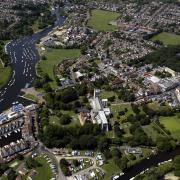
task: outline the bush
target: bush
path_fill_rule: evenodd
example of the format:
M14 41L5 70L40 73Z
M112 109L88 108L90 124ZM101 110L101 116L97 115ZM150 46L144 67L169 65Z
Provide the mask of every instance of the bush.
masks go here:
M71 116L68 115L68 114L65 114L61 115L60 119L60 123L63 125L66 125L71 123Z

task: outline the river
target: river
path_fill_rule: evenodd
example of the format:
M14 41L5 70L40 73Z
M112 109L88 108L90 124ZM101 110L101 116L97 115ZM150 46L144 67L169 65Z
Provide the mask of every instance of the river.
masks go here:
M7 53L10 57L12 68L13 71L11 76L7 85L0 90L0 113L5 110L11 107L13 102L19 101L25 105L30 102L26 100L19 97L22 88L24 88L28 86L31 86L36 76L35 66L39 59L39 55L35 45L37 41L48 34L54 28L62 25L65 19L64 17L60 17L59 14L59 9L57 6L54 11L57 17L57 19L54 24L54 25L47 28L30 36L24 37L16 40L12 40L11 42L6 45L6 49Z
M132 178L133 177L134 177L139 174L143 171L153 166L157 166L159 162L160 163L174 158L175 156L180 155L180 147L178 147L174 150L169 152L163 152L156 155L153 155L148 158L150 159L145 159L141 161L137 164L131 168L128 169L124 171L124 175L119 178L119 180L128 180Z
M23 99L19 97L22 87L23 89L26 85L31 86L36 76L35 66L39 59L39 55L35 45L37 41L48 34L54 27L61 26L65 20L65 18L59 16L58 14L59 8L54 9L56 10L57 20L54 25L32 35L33 36L28 36L20 39L11 41L7 46L7 53L9 54L11 61L13 71L8 83L5 87L0 90L0 113L5 110L11 107L13 102L18 101L23 101L24 104L29 103ZM125 171L125 174L118 179L122 180L128 180L146 169L158 164L159 163L170 159L174 157L175 156L180 154L180 147L178 147L178 148L168 153L161 153L157 155L151 157L142 161L133 167Z

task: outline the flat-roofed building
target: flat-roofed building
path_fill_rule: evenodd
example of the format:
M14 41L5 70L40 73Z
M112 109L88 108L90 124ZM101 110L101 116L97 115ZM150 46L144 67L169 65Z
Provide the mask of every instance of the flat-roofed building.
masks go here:
M101 101L100 96L100 91L99 89L95 89L94 91L94 95L92 99L90 99L91 107L92 107L91 114L91 118L93 123L96 123L100 125L102 130L108 131L108 122L107 117L108 117L110 113L110 109L106 106L108 106L108 100L106 99L102 99Z

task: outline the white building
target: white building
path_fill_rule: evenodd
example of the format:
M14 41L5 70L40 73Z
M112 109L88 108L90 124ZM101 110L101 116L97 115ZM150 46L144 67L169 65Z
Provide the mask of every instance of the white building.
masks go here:
M91 112L91 116L93 123L96 123L100 125L102 129L103 130L104 130L108 131L108 122L107 118L110 113L110 109L106 106L108 105L108 101L107 99L103 99L101 100L99 96L100 96L100 90L95 89L94 92L93 100L92 98L91 101L90 99L92 108Z

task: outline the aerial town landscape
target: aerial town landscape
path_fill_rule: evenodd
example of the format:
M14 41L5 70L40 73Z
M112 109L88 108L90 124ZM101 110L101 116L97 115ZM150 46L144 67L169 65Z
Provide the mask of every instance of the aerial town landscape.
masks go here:
M75 0L0 0L0 180L134 180L180 180L180 0L174 0Z

